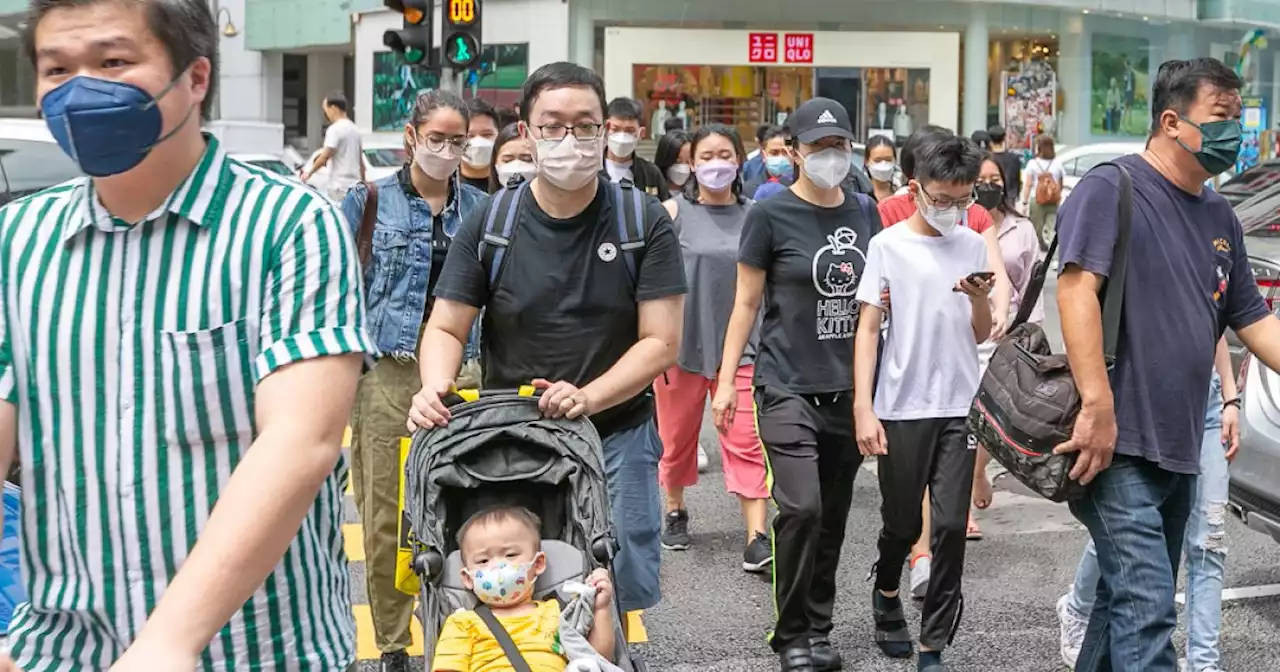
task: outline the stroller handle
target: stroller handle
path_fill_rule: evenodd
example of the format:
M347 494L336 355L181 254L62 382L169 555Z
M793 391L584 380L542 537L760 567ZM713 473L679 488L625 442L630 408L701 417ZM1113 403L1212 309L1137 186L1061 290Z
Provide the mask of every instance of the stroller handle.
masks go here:
M525 385L518 388L480 390L476 389L462 389L454 390L442 400L446 406L451 407L459 404L473 402L483 398L489 398L503 396L515 396L531 398L541 397L542 390L531 385Z

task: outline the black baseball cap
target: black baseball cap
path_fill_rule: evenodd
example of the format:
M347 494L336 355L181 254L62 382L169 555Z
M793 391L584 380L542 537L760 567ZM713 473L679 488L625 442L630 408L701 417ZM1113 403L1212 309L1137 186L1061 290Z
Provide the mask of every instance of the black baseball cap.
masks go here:
M828 98L818 97L809 100L800 105L788 119L787 124L794 138L802 143L813 143L827 137L837 136L851 141L855 139L847 110L840 102Z

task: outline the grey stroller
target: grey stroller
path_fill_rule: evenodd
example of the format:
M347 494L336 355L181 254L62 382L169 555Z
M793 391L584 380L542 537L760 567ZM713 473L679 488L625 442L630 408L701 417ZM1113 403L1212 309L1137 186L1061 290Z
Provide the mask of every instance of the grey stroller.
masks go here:
M417 432L412 440L405 473L405 511L416 545L413 566L421 581L420 618L425 633L424 652L428 666L434 655L436 640L448 616L459 608L471 609L478 605L473 593L461 584L462 563L455 539L457 530L473 513L497 504L522 505L540 516L547 568L535 585L535 600L558 599L563 605L568 596L559 592L566 581L581 580L597 567L609 568L617 546L610 513L601 441L593 425L587 420L553 420L542 417L532 387L519 390L463 393L470 401L457 397L448 400L452 415L448 426ZM627 672L646 672L644 664L629 653L623 622L615 602L616 643L614 663Z

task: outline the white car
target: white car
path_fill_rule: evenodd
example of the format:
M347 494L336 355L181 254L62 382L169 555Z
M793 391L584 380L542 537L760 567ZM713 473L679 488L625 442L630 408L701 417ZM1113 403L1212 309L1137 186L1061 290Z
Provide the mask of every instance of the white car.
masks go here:
M1102 163L1114 160L1122 156L1144 152L1146 142L1130 142L1115 142L1097 143L1080 146L1056 153L1057 161L1062 165L1064 172L1064 180L1062 194L1064 200L1089 170ZM1233 176L1233 170L1229 170L1218 176L1205 181L1212 189L1215 183L1224 183ZM1026 177L1024 172L1023 179L1025 184Z
M16 119L0 118L0 205L81 176L80 168L59 148L44 121L35 119ZM262 153L230 153L229 156L238 160L290 178L297 176L279 156Z
M365 177L367 181L372 181L395 174L407 161L407 155L402 141L365 138L362 141L365 166ZM329 178L330 166L326 164L307 181L309 185L323 193L327 193L327 186ZM316 150L303 166L304 170L314 163L321 150Z

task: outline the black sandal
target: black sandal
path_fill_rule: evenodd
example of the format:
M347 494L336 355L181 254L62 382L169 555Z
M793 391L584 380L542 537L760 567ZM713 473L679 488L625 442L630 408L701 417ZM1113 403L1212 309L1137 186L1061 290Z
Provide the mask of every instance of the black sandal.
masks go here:
M906 621L900 596L886 597L877 589L873 588L873 616L875 624L875 642L886 656L900 659L913 656L914 646Z

